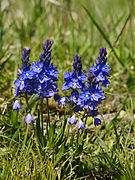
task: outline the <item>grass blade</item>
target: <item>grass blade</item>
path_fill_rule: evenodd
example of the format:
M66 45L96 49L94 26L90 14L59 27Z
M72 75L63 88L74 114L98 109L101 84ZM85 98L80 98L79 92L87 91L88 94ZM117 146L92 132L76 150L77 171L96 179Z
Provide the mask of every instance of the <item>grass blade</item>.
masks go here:
M87 14L94 24L100 33L106 41L112 50L117 60L122 67L125 67L124 63L122 61L118 56L116 52L113 47L113 46L108 38L104 32L94 18L91 14L86 7L83 6L83 7Z

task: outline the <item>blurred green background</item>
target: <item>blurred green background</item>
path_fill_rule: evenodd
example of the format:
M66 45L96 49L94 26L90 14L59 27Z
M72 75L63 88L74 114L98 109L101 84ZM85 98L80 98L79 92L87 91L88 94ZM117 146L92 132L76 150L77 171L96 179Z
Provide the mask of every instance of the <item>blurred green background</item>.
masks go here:
M42 50L42 46L46 39L50 39L54 41L53 50L54 48L53 61L55 65L57 65L60 72L59 76L61 77L66 69L72 68L73 55L77 54L81 54L83 63L84 70L88 73L88 68L93 64L96 57L98 56L99 48L106 46L108 53L108 62L112 69L111 77L113 84L110 86L114 89L127 92L127 87L134 94L134 77L135 55L135 36L134 31L135 27L134 10L134 0L98 0L94 1L90 0L57 0L59 1L51 0L27 0L23 1L15 0L1 0L0 22L0 63L1 67L0 80L0 89L2 98L8 97L14 95L10 87L13 86L13 82L16 78L16 72L21 62L21 53L23 48L31 48L32 51L31 56L31 61L38 59ZM59 84L61 86L60 81Z
M102 125L99 129L93 128L92 120L89 119L91 125L87 128L90 132L90 145L86 151L86 156L81 167L87 167L88 173L93 173L91 176L95 179L99 177L103 179L107 178L109 173L109 178L115 179L128 180L134 180L134 170L135 128L135 45L135 0L0 0L0 162L4 162L0 164L0 179L6 179L5 177L12 179L22 179L23 175L27 178L35 177L39 178L57 176L57 171L48 154L47 159L43 159L36 143L33 135L29 135L28 143L26 149L22 149L22 142L25 146L25 137L24 114L19 114L19 118L20 128L11 122L14 118L12 108L14 96L13 84L17 77L17 73L18 69L21 65L21 55L23 48L30 48L31 52L30 61L38 60L45 40L50 39L54 41L53 48L53 55L52 62L58 67L59 73L58 89L62 87L63 80L62 77L65 71L72 70L73 56L77 54L81 54L84 73L88 73L90 66L93 66L98 55L100 47L106 47L108 54L108 63L111 68L110 77L110 87L104 92L108 99L100 105L99 111L102 118ZM70 161L73 161L72 156Z

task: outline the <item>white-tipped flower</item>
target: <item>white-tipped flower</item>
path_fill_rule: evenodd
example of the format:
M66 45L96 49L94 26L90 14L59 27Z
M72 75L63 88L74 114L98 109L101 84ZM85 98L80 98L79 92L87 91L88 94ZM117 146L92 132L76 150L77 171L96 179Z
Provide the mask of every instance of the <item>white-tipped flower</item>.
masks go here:
M25 121L28 125L32 120L34 123L34 118L32 117L30 113L25 117Z
M85 128L85 124L80 120L78 124L78 130L83 129Z
M75 113L68 121L69 124L76 124L77 122L76 118L75 117Z
M16 111L21 110L21 107L18 101L17 99L13 105L13 110L18 110Z

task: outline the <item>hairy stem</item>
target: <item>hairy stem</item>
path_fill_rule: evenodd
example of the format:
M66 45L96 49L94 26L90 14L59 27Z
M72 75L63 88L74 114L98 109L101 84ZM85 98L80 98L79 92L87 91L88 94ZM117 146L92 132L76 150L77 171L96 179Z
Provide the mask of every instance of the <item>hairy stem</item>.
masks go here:
M30 114L31 110L28 102L28 97L26 91L25 93L25 97L27 108Z
M41 113L41 117L42 129L42 135L44 135L43 126L43 96L42 94L41 99L40 109Z
M48 125L50 128L50 118L49 109L49 105L48 98L46 98L47 104L47 115L48 113L47 124L46 129L48 135Z

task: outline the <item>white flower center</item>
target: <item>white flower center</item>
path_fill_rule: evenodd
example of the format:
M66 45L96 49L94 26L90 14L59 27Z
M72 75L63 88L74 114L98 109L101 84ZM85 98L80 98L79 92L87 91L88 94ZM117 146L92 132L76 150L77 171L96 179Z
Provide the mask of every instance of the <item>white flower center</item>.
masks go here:
M60 100L63 102L65 102L66 98L64 97Z

